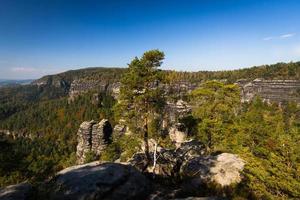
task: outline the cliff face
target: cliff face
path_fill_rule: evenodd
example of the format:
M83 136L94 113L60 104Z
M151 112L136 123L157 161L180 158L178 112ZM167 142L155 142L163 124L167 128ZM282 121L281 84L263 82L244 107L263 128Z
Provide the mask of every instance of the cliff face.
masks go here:
M98 123L94 121L87 122L83 122L80 126L80 127L77 133L77 138L78 142L76 154L77 156L77 161L80 165L84 163L86 159L86 155L89 153L93 153L96 157L99 157L103 149L105 149L108 143L109 144L110 143L112 132L112 128L108 120L104 119Z
M117 82L113 82L111 83L107 81L95 80L87 80L77 79L72 82L69 91L69 100L72 101L78 96L87 92L93 90L97 92L103 92L112 94L113 96L118 94L120 85L121 84Z
M242 81L238 82L241 88L241 101L244 102L248 102L252 100L255 96L257 96L261 97L264 101L269 102L275 102L280 103L289 101L293 101L299 103L300 103L300 81L298 80L271 80L255 79L254 81L248 82Z

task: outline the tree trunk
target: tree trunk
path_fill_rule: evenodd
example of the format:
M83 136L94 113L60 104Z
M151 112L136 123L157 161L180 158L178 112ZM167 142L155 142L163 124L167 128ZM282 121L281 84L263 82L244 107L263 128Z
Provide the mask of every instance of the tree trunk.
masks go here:
M153 178L155 178L155 171L157 159L157 144L155 141L155 146L153 160L153 167L152 171L153 175Z
M146 163L146 165L143 170L144 171L145 171L151 162L151 157L149 151L148 135L148 130L147 119L143 127L143 138L145 146Z

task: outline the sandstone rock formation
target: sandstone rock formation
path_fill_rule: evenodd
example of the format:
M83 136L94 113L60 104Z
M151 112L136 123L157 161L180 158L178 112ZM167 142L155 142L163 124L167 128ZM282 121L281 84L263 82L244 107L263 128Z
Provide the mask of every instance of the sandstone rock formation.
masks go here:
M120 136L125 134L127 126L126 128L126 126L121 124L117 124L113 129L113 134L117 136Z
M181 123L178 123L174 125L170 128L169 132L169 136L172 142L173 141L176 145L176 147L180 147L181 143L185 142L187 138L187 131L185 125Z
M241 180L241 176L240 172L244 169L245 162L236 155L227 153L223 153L215 156L204 156L195 157L189 160L184 163L181 168L181 176L187 178L198 179L199 183L206 184L211 183L215 183L222 186L226 186L230 185L234 183L239 183Z
M29 199L29 197L32 187L29 183L19 183L21 184L11 185L4 188L0 188L0 199L3 200L25 200Z
M243 160L236 155L227 153L222 153L218 155L206 155L205 146L201 143L195 140L191 140L182 144L180 147L174 150L161 148L157 153L157 161L156 166L153 170L153 158L150 163L147 169L146 155L142 152L135 154L128 162L133 166L140 170L144 170L165 177L171 177L173 178L180 177L184 180L190 180L198 184L192 184L193 187L198 187L198 185L214 183L222 187L237 183L241 181L241 172L245 164ZM149 151L152 159L153 157L153 151Z
M67 199L72 200L80 200L85 199L94 200L98 199L105 200L118 200L122 199L126 200L133 199L145 199L151 191L151 184L143 175L134 168L128 165L124 165L115 163L109 163L99 164L98 161L84 165L68 168L58 173L58 174L49 184L49 199L63 200Z
M300 81L298 80L273 80L255 79L254 81L248 82L244 80L241 80L237 82L240 86L241 88L241 92L242 102L248 102L252 100L255 96L260 96L264 101L271 102L275 102L280 103L290 101L294 101L298 103L300 103Z
M106 148L107 144L109 144L111 140L112 131L112 127L108 121L109 120L103 119L98 124L94 121L93 120L89 122L84 122L81 124L79 129L77 133L77 138L78 142L76 156L77 154L77 160L79 164L83 164L86 159L86 155L91 152L95 154L96 157L100 156L101 152Z

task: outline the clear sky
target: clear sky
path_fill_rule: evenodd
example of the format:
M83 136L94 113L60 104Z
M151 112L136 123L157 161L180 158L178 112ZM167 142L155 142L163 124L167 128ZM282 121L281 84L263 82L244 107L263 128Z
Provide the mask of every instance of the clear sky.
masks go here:
M0 0L0 78L14 79L37 78L46 74L51 74L67 70L93 66L116 67L125 67L134 56L140 56L145 50L158 49L165 51L166 57L162 69L171 69L192 71L233 69L271 63L296 61L300 61L300 0L153 0L96 0Z

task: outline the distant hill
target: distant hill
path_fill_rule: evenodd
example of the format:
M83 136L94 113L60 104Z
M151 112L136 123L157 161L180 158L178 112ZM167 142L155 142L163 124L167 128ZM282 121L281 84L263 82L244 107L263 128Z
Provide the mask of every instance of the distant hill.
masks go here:
M247 68L234 70L214 71L200 71L196 72L182 71L169 70L163 71L167 74L173 74L173 79L195 82L206 80L217 79L225 79L230 82L234 82L241 79L253 80L257 78L270 79L289 79L300 80L300 62L290 63L280 63L269 65L256 66ZM93 68L88 68L68 71L61 73L53 75L48 75L34 81L33 80L33 84L41 85L50 84L58 86L63 81L66 85L70 85L72 81L76 79L91 80L97 80L101 79L107 81L114 81L118 80L126 69L124 68L113 68L95 67Z
M19 85L25 85L29 84L33 81L35 80L33 79L17 80L12 80L0 79L0 87L8 86Z
M83 82L93 81L110 84L119 81L122 75L127 70L124 68L115 68L95 67L93 68L88 68L68 71L53 75L48 75L36 80L32 81L32 83L28 85L24 85L18 84L14 87L7 88L5 87L0 88L0 103L14 101L35 101L53 99L67 96L69 92L71 85L74 80L80 80L81 84ZM173 71L171 70L163 71L169 81L201 82L207 80L222 80L231 83L241 79L253 80L257 78L270 79L289 79L300 80L300 62L296 62L294 63L280 63L269 65L257 66L243 69L223 71L203 71L195 72ZM24 80L23 84L27 82Z

